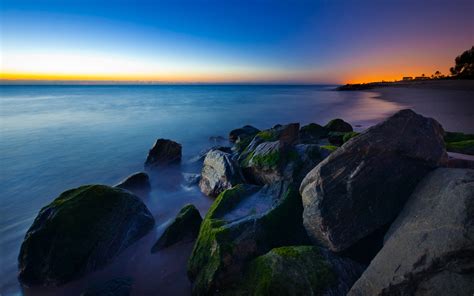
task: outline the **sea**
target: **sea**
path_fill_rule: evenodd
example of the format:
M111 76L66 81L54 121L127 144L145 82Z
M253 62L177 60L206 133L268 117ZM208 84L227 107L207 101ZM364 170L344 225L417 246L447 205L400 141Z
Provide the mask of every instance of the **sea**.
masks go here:
M196 184L188 181L201 171L203 153L212 146L228 146L228 131L249 124L264 130L278 124L298 122L303 125L313 122L323 124L334 118L342 118L352 124L356 130L366 129L406 106L378 98L378 94L372 91L336 92L333 85L108 85L60 85L10 86L2 85L0 92L0 295L80 295L86 288L114 278L126 278L132 281L132 295L189 295L191 286L186 276L186 262L193 245L186 243L152 254L150 248L183 205L193 203L204 216L213 200L203 195ZM144 170L144 164L148 151L158 138L172 139L183 145L183 159L178 173L171 176L165 173L153 176L151 194L143 199L157 221L154 230L119 256L111 265L61 287L21 287L17 279L17 258L24 236L40 209L66 190L86 184L101 184L114 185L132 173Z

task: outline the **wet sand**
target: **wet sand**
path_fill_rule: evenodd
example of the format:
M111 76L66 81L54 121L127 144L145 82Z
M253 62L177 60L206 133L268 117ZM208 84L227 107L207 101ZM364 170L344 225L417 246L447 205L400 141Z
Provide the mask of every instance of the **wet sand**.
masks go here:
M453 131L469 133L474 133L474 80L465 81L432 81L423 83L399 86L391 86L372 89L371 92L377 93L376 98L402 105L426 116L434 118L440 122L446 131Z

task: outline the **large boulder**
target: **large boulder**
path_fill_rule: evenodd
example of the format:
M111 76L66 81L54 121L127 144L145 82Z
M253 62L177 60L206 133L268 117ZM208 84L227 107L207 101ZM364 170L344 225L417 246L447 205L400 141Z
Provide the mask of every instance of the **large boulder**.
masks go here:
M323 245L334 251L341 251L393 220L399 212L417 184L426 174L444 162L447 157L443 141L444 132L440 124L434 120L417 114L410 110L402 110L381 123L365 131L336 150L331 155L316 166L303 180L300 187L304 208L304 225L313 242Z
M228 294L243 295L346 295L352 285L364 270L362 266L348 259L340 258L329 252L314 246L288 246L273 249L269 252L252 260L246 269L242 280L236 288L235 292L232 291Z
M151 251L153 253L170 246L179 242L188 241L193 241L197 237L202 220L201 216L199 212L194 205L188 204L181 209L175 218L167 228L152 248Z
M158 139L152 148L149 152L147 158L145 162L145 167L153 168L153 167L170 165L173 164L177 164L181 161L182 153L182 146L178 143L171 140L165 139Z
M241 273L243 266L252 259L267 252L272 248L285 245L305 242L306 237L302 225L301 215L302 211L301 201L299 193L283 182L261 188L249 185L238 185L221 193L214 202L202 223L198 237L188 264L188 276L194 283L192 292L196 295L211 295L227 289L236 282Z
M235 143L240 137L240 140L250 138L250 139L254 137L260 130L250 125L246 125L241 128L236 129L232 130L229 134L229 141L233 143Z
M135 194L139 196L145 196L150 192L151 188L151 187L148 174L144 172L139 172L129 176L114 187L116 187L128 190Z
M152 229L154 224L154 218L147 208L139 198L125 190L101 185L88 185L66 191L40 211L26 235L20 250L19 259L19 281L26 286L58 286L104 266L125 249L142 237Z
M352 126L348 123L341 119L337 118L330 121L325 125L326 130L329 132L341 132L343 133L348 132L352 132L353 130Z
M230 153L227 153L220 150L210 150L207 154L204 160L199 186L202 192L208 196L212 197L216 197L223 191L243 182L243 177L239 166L234 162Z
M442 168L430 173L418 186L386 235L384 245L362 276L351 289L349 295L460 295L474 295L474 170L464 169L448 169Z

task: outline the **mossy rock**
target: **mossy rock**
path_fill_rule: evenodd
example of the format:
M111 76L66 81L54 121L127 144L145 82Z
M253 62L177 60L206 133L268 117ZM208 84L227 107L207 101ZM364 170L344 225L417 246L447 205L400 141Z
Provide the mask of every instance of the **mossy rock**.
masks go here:
M474 140L467 140L463 141L455 142L450 142L446 143L446 147L447 151L452 152L465 154L474 155Z
M240 139L241 140L250 139L247 141L250 141L260 130L250 125L247 125L237 129L232 130L229 134L229 141L233 143Z
M453 142L458 142L470 140L474 140L474 134L467 134L459 132L445 132L444 140L446 143Z
M102 185L88 185L66 191L48 205L41 210L26 235L20 250L19 259L19 281L27 286L55 286L63 284L104 266L125 249L142 237L152 229L154 224L154 218L145 205L139 198L125 190Z
M348 132L343 135L343 143L345 143L349 141L351 139L359 135L361 133L355 132Z
M328 134L328 130L324 127L320 125L313 123L311 123L307 125L302 127L301 128L299 132L300 136L300 141L301 143L310 144L316 144L318 143L320 139L322 139L326 138Z
M306 241L301 219L302 211L301 200L296 190L284 183L279 183L261 188L250 185L239 185L225 191L218 196L202 223L198 237L188 264L188 274L193 283L193 295L212 295L229 287L238 280L243 266L249 261L275 247L298 242Z
M328 135L328 140L331 145L340 146L344 143L344 136L348 133L344 132L329 132Z
M348 132L352 132L353 130L352 126L348 123L341 119L337 118L330 121L325 125L325 128L330 132L340 132L344 133Z
M339 148L338 146L330 145L322 145L324 146L320 146L320 148L330 152L331 153L338 149Z
M194 205L188 204L182 208L174 219L151 249L152 253L155 252L179 242L186 241L192 241L197 237L202 219L199 212Z
M288 246L272 249L270 252L255 259L251 262L246 270L242 281L237 288L238 293L229 293L237 295L324 295L327 289L336 282L336 275L325 257L322 256L318 248L314 246Z

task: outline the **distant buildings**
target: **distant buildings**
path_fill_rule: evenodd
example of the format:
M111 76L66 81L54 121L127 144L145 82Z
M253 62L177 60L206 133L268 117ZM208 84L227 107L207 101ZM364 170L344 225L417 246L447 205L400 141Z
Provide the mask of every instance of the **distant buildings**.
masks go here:
M408 81L413 80L413 77L411 76L406 76L405 78L404 76L402 80L404 81Z

